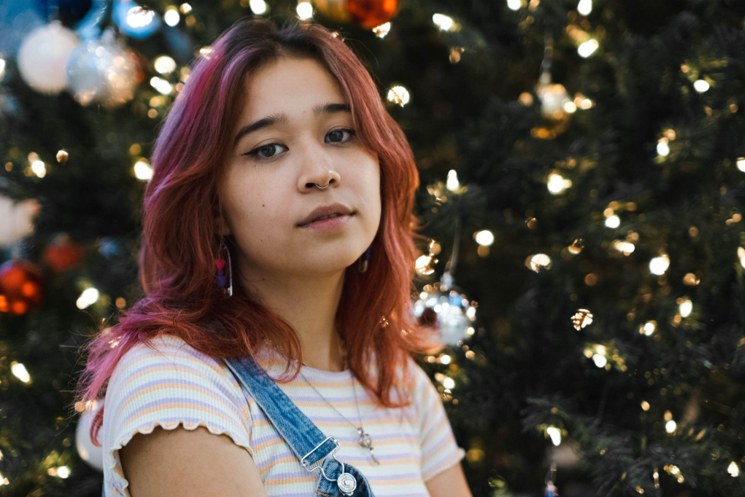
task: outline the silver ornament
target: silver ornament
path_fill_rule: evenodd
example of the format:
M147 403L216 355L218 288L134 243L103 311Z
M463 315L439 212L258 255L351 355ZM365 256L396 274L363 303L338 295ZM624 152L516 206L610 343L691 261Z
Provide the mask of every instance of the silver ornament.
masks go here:
M117 40L112 29L108 28L98 40L92 40L77 47L72 53L67 65L68 88L79 103L84 106L93 103L99 103L106 107L115 107L125 103L133 98L133 92L136 85L135 79L137 67L131 52L124 44Z

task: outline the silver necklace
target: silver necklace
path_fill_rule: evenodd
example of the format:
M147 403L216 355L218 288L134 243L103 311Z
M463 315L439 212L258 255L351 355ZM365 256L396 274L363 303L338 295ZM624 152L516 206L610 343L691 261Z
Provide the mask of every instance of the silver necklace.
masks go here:
M355 384L354 382L355 378L352 375L352 388L354 393L358 414L360 421L360 426L358 427L350 421L332 404L321 393L307 378L300 370L300 373L308 384L335 410L348 422L354 427L356 428L358 435L358 442L361 446L370 450L370 455L375 464L380 465L380 463L374 454L372 444L372 439L369 433L365 432L362 425L358 401L357 401ZM346 347L344 345L343 358L343 367L345 371L347 367ZM342 342L344 344L343 339Z

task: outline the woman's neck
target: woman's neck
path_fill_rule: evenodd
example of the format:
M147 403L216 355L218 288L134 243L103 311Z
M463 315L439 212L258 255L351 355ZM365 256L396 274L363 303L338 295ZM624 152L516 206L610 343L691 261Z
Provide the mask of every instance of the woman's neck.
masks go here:
M241 275L250 274L252 279L241 278L243 285L258 302L275 312L285 320L296 332L302 347L303 364L315 369L338 372L344 370L342 341L335 325L335 320L344 282L344 270L330 275L290 276L286 274L263 274L256 268L247 268L239 272Z

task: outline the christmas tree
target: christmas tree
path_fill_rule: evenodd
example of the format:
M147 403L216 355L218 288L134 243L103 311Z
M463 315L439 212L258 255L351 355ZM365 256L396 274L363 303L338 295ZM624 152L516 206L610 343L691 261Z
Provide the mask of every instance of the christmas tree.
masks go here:
M419 293L411 296L416 319L434 326L447 346L439 354L417 358L440 391L460 446L467 451L464 469L474 496L564 495L744 496L745 453L745 239L742 216L745 187L745 3L725 0L660 2L571 0L441 1L329 1L305 2L242 0L137 3L127 0L16 1L0 8L0 174L0 301L2 416L0 475L4 495L101 495L100 448L91 444L88 431L96 402L74 402L75 381L85 362L79 349L143 295L136 278L142 193L151 171L148 160L158 125L189 75L189 64L235 21L246 16L319 23L339 33L370 69L391 114L404 129L417 159L421 184L417 207L428 241L416 266Z

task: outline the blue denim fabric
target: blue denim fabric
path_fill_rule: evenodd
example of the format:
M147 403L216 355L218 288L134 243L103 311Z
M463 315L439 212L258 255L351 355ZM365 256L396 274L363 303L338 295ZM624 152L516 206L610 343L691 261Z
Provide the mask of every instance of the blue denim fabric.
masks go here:
M224 360L244 388L249 391L277 430L283 437L304 467L311 472L319 470L319 474L315 494L326 497L375 497L365 476L356 468L337 459L335 455L340 446L338 440L332 437L327 437L291 400L277 385L264 369L249 356ZM101 497L106 497L104 489Z
M277 385L273 379L250 356L224 360L239 381L252 395L277 430L283 437L307 471L320 470L315 495L334 497L350 496L361 497L373 497L374 495L366 478L358 469L337 459L335 455L340 446L338 440L326 436L291 400Z

